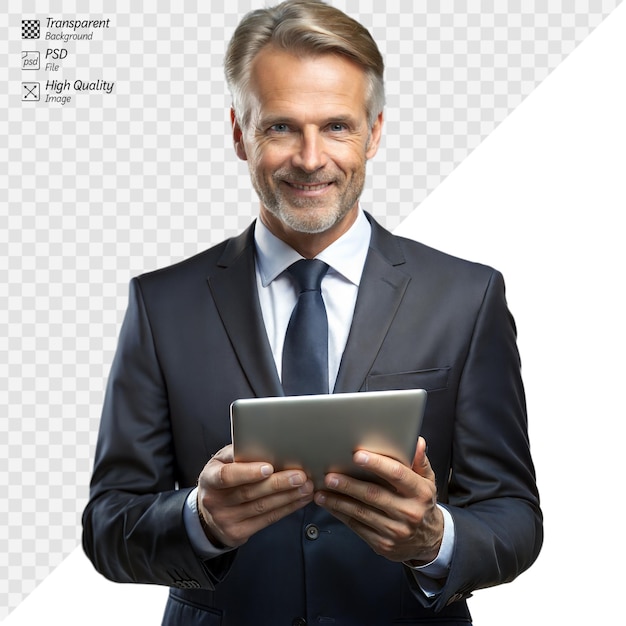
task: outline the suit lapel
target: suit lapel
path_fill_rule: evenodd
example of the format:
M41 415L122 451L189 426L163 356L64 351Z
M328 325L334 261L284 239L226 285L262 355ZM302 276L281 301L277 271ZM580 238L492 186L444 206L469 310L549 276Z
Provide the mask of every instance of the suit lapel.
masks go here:
M404 257L394 236L380 226L368 215L372 228L372 238L360 285L351 329L341 363L334 391L336 393L359 391L362 387L396 314L411 278L400 269L404 262Z
M244 372L255 394L260 397L284 395L266 334L258 299L255 272L254 243L254 224L239 236L228 241L216 269L208 278L209 286L224 326ZM396 314L411 278L401 268L405 261L395 237L379 225L368 215L372 228L372 236L357 299L352 325L334 388L335 393L357 391L361 389Z
M239 236L228 241L216 269L207 280L222 321L243 370L255 394L260 397L284 395L278 376L265 329L258 299L255 271L254 240L254 224Z

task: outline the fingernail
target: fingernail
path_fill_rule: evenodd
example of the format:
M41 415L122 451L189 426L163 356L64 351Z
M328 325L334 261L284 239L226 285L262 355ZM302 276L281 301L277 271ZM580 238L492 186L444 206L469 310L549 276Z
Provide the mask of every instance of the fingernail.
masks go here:
M362 451L358 451L354 456L354 460L356 463L364 465L368 463L369 459L369 455L366 453Z
M319 492L315 495L315 502L319 505L324 505L326 501L326 497L323 493Z
M268 477L269 476L273 473L273 469L272 466L268 465L263 465L261 468L261 472L264 477Z
M304 480L301 474L294 474L289 477L289 481L291 485L295 487L303 485L305 481Z
M338 479L334 477L327 479L327 485L328 487L333 489L337 487L339 483Z

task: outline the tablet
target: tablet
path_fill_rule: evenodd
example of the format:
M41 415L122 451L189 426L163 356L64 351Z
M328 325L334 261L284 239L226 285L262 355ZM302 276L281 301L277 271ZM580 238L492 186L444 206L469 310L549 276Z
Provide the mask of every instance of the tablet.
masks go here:
M240 399L231 404L231 434L236 462L264 461L272 464L276 470L302 468L314 482L316 488L322 488L325 474L335 472L370 481L383 482L372 474L355 465L351 459L356 449L364 449L394 458L406 465L411 466L424 412L427 393L422 389L411 389L352 393Z

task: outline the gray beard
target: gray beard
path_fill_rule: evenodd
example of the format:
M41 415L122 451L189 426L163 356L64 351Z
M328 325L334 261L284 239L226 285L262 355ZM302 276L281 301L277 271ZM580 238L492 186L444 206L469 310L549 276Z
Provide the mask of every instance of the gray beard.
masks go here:
M264 204L265 208L273 215L288 227L297 232L308 234L314 234L323 232L329 229L342 220L350 210L354 204L346 207L335 208L321 213L315 210L315 206L311 204L310 211L305 205L301 205L294 209L292 206L286 206L281 202L276 206L270 206Z
M252 175L252 183L265 209L288 227L297 232L308 234L315 234L324 232L340 222L350 211L358 201L364 186L364 176L360 179L354 179L345 192L338 200L339 203L321 210L319 202L315 199L305 200L292 204L288 203L279 193L266 195L256 179Z

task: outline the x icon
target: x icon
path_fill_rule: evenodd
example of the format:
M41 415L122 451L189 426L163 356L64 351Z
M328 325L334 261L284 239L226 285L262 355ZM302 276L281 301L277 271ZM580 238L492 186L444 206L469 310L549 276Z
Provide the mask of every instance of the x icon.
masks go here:
M38 82L30 83L23 82L23 86L24 90L22 96L22 100L26 101L40 101L40 93L39 89L40 85Z

